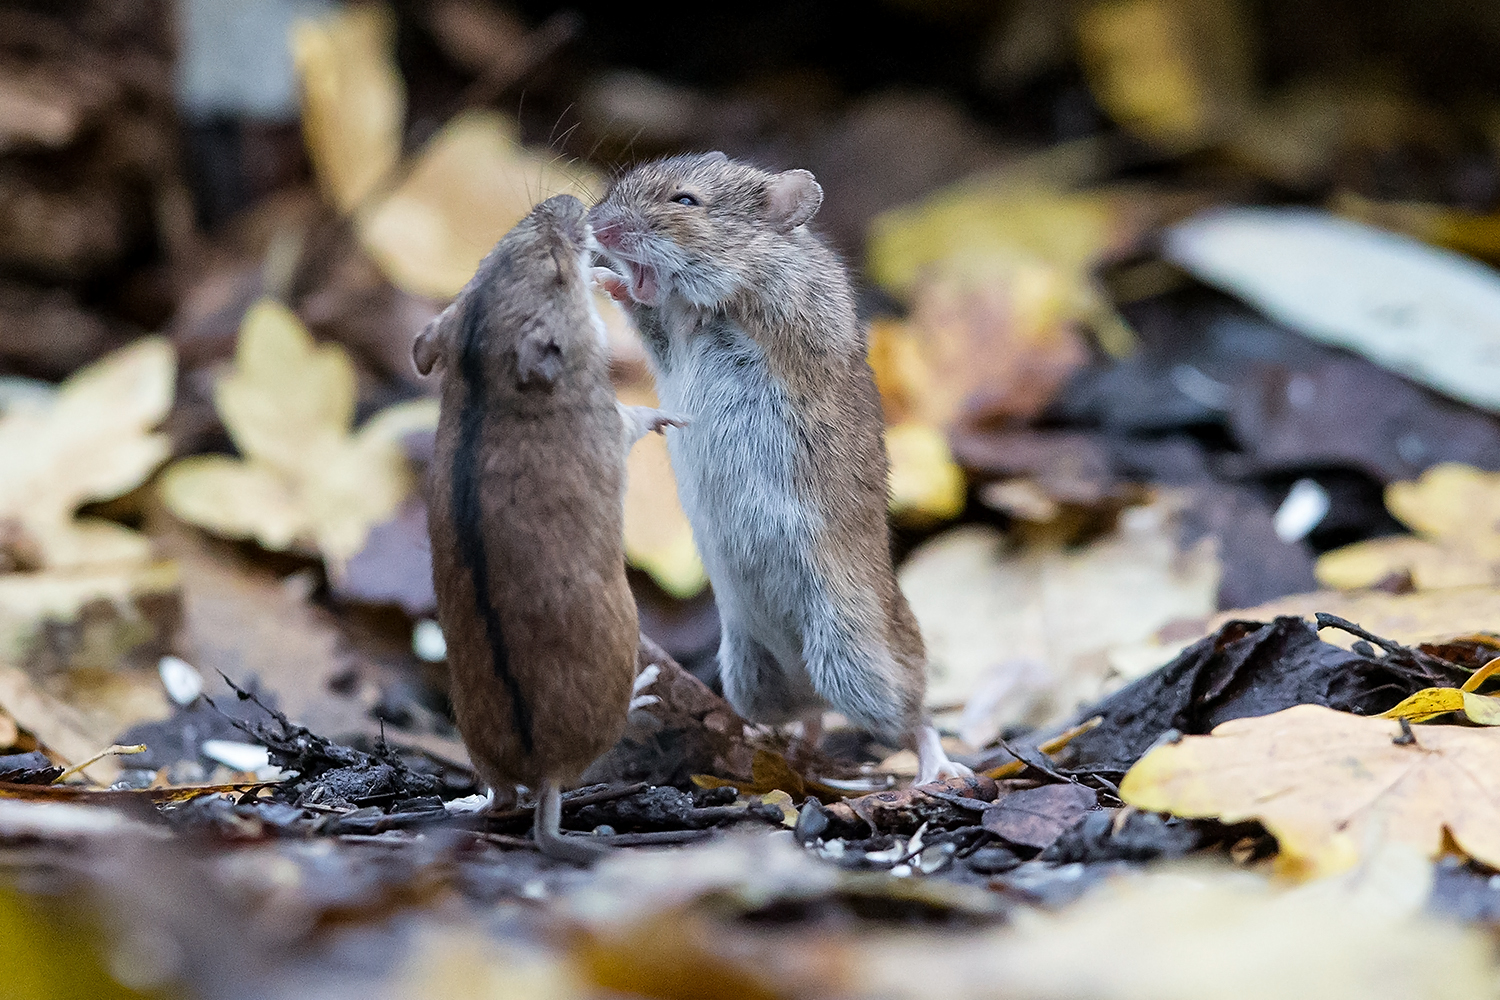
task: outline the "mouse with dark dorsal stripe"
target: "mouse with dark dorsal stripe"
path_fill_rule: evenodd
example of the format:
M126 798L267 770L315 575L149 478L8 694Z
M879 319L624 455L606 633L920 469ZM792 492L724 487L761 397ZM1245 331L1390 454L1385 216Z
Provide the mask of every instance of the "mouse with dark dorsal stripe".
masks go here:
M562 194L543 202L501 239L454 302L415 339L412 356L421 374L441 370L441 411L430 475L429 528L439 620L447 642L452 701L460 731L478 773L493 791L497 808L513 804L518 783L537 791L535 841L547 855L579 863L599 854L598 844L560 833L560 791L620 738L631 698L639 636L636 609L626 578L622 534L626 453L639 435L679 422L650 410L618 405L609 377L605 329L593 305L588 256L592 240L581 201Z

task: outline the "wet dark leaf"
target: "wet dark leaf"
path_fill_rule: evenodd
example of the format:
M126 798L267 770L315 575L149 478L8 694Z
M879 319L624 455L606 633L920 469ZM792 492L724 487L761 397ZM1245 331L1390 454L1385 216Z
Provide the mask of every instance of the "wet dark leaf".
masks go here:
M1097 803L1097 796L1093 789L1074 784L1052 784L1012 792L984 811L982 819L984 829L1015 845L1040 849L1048 847L1065 831L1073 827Z

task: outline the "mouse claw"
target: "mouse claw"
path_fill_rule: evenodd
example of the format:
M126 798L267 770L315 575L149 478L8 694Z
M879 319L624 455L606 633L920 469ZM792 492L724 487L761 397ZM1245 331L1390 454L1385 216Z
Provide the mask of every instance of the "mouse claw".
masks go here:
M625 427L627 448L651 432L663 433L666 427L687 427L691 422L690 418L665 412L648 406L628 405L621 402L617 406Z
M665 427L685 428L691 425L692 418L685 416L657 410L646 421L649 432L664 433Z
M590 275L596 287L608 295L617 302L629 302L629 286L625 278L609 268L596 266L591 269Z
M641 692L650 687L658 678L660 674L660 665L652 664L637 674L633 682L632 697L627 710L632 712L651 705L660 703L661 699L657 695L642 694Z

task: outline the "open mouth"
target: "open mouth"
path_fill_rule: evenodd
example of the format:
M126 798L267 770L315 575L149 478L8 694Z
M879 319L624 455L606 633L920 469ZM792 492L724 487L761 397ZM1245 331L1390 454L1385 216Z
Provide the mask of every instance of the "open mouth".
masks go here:
M659 287L656 269L648 265L629 261L629 287L632 298L644 305L655 305L658 297Z

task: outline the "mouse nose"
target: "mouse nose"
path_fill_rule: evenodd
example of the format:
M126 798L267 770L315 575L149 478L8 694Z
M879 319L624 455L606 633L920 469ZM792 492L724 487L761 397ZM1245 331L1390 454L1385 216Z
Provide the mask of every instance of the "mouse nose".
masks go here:
M619 249L624 233L623 223L617 215L601 211L602 206L597 206L588 212L588 220L592 228L593 234L598 243L607 249Z

